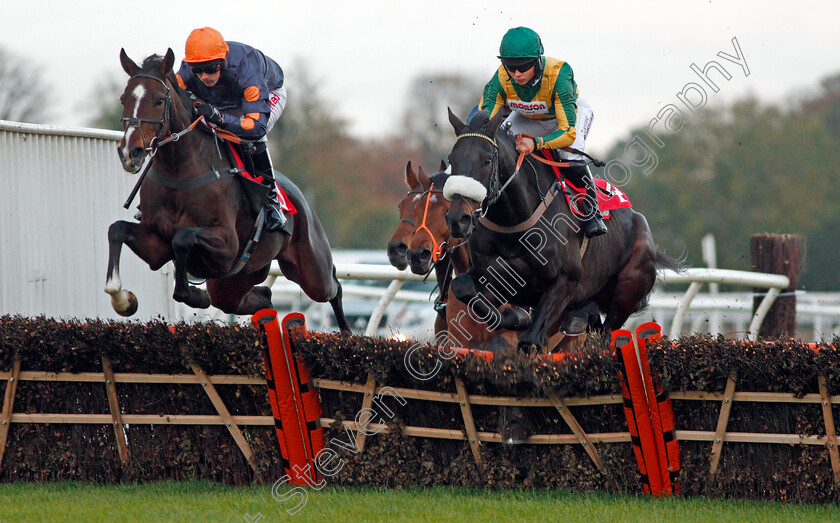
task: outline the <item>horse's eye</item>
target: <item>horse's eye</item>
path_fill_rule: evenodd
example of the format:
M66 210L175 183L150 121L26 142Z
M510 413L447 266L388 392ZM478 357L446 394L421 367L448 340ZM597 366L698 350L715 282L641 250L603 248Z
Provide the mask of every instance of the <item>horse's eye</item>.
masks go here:
M158 98L160 99L156 99L155 104L156 106L160 106L164 104L164 99L162 98Z
M492 160L491 158L486 158L484 162L484 165L488 165L491 164Z

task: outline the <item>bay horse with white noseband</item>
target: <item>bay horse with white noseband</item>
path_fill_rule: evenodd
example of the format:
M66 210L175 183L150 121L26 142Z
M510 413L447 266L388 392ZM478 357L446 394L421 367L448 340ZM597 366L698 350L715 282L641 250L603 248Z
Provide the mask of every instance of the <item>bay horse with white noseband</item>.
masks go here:
M642 308L655 281L657 264L675 269L681 268L678 262L658 252L644 216L629 208L613 209L608 234L590 239L584 253L584 239L580 221L571 213L552 168L526 158L520 173L513 135L499 131L501 113L489 121L486 112L480 113L466 125L450 111L449 118L458 136L449 157L453 172L446 189L453 199L447 217L453 238L468 238L471 268L453 280L451 290L461 300L485 314L502 318L500 327L525 330L519 339L519 348L526 352L546 347L547 336L568 310L594 302L606 316L602 328L607 332L620 327L630 315ZM526 318L500 314L497 302L508 302L534 312ZM463 202L464 197L481 201L476 213Z
M140 67L121 50L120 58L123 68L130 77L121 98L125 133L117 148L124 170L133 173L140 169L147 154L151 154L151 169L140 187L141 223L118 221L109 226L109 259L105 292L110 294L113 307L121 315L132 316L139 305L133 293L122 288L119 266L122 244L126 245L155 271L172 259L175 266L175 300L195 308L217 307L226 313L247 315L272 306L270 288L257 285L267 278L272 260L277 260L285 277L294 282L314 301L331 303L340 330L350 333L350 328L343 311L341 286L336 277L329 243L320 222L298 188L280 173L275 173L278 183L298 212L289 217L293 221L291 234L261 231L232 161L220 154L217 139L211 132L192 132L192 104L189 93L179 87L173 71L174 54L170 48L164 57L150 55ZM187 274L206 280L206 290L190 285Z

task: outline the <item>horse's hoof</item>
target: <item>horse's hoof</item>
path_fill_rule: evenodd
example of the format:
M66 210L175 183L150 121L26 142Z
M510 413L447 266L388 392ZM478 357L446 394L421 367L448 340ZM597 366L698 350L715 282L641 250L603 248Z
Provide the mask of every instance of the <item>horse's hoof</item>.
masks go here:
M262 297L270 303L271 301L272 293L270 287L266 286L256 286L252 289L256 294Z
M185 290L177 291L173 295L173 299L186 305L192 308L201 309L210 308L211 302L208 292L203 289L192 287L187 287Z
M118 304L117 298L112 296L112 305L115 311L120 315L124 317L129 317L135 314L138 309L138 301L135 295L130 291L124 291L125 295L122 297L128 302L127 306Z
M502 408L500 414L500 429L502 441L508 445L512 445L524 443L530 436L532 431L522 411L517 408Z
M521 352L526 355L535 354L539 352L539 347L537 344L527 341L523 341L519 340L518 347Z
M512 306L502 311L502 320L499 327L509 330L525 330L531 326L531 317L528 311L516 306Z

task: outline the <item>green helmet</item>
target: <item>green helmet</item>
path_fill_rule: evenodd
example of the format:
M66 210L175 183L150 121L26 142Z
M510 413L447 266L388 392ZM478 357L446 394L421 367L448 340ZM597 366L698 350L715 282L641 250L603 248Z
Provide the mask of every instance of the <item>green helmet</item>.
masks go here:
M520 26L507 31L501 42L500 49L500 55L497 57L501 59L510 58L529 58L533 59L540 58L544 51L539 35L534 31L528 28Z

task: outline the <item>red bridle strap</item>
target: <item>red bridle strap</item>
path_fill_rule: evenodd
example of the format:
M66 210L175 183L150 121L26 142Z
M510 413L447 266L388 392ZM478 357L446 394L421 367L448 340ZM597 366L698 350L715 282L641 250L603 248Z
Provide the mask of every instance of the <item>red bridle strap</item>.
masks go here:
M434 235L426 224L428 213L430 200L434 187L434 183L432 183L428 193L421 225L417 227L417 231L424 230L427 232L431 239L433 245L432 254L432 259L433 263L437 263L440 258L440 250L442 245L437 242Z

